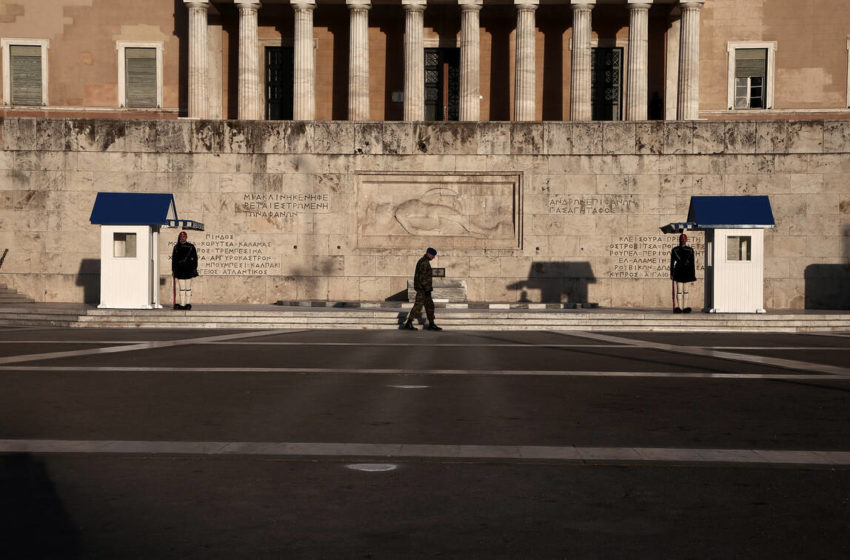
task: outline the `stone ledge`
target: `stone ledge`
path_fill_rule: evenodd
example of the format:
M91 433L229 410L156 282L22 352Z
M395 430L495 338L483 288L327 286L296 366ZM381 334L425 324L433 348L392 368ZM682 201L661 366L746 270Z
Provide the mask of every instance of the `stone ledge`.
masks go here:
M435 302L435 308L452 309L490 309L497 310L508 309L549 310L572 309L599 309L598 303L544 303L522 302L513 303L479 302ZM287 300L278 300L274 305L290 307L338 308L355 309L411 309L412 302L396 301L368 302L350 301Z
M102 119L58 119L23 117L5 117L0 120L3 149L9 151L57 151L266 154L389 155L623 155L642 154L671 155L825 153L850 153L850 120L768 121L654 121L632 122L524 122L438 123L392 121L361 122L345 121L238 121Z

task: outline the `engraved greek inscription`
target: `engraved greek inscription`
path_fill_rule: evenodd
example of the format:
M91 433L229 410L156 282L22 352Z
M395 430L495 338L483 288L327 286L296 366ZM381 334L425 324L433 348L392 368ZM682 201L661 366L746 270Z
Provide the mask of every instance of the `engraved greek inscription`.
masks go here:
M649 279L656 278L669 278L670 252L675 243L673 237L661 235L629 235L620 237L608 244L608 254L612 258L608 277L615 278ZM704 244L701 238L690 238L689 243L694 249L698 256L696 266L697 271L704 270L704 264L699 256L703 254Z
M242 195L242 200L236 205L237 210L253 218L260 218L291 219L306 214L321 214L330 212L330 195L326 193L270 193L247 193Z
M202 238L196 237L193 241L198 252L198 273L203 276L250 276L279 274L281 267L280 256L273 254L272 242L256 238L256 236L235 234L218 234L206 233ZM171 241L168 248L170 254L175 242Z
M639 205L637 199L632 195L600 195L580 196L550 195L547 200L548 214L586 214L595 215L629 213L638 209Z

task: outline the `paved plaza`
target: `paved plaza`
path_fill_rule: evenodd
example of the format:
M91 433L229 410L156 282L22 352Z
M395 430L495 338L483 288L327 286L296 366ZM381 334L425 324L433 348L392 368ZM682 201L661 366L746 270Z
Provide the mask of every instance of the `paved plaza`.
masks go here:
M812 334L426 331L254 329L81 329L0 327L0 525L5 549L17 558L844 558L850 556L846 533L850 504L850 333Z

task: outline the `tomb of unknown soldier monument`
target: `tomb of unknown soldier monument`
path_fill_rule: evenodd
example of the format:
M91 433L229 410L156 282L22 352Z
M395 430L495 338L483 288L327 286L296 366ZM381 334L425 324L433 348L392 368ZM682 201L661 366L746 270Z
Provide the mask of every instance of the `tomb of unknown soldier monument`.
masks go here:
M850 13L843 0L817 0L817 9L800 10L796 1L694 0L534 0L382 1L191 0L21 0L0 4L0 49L3 104L0 121L0 282L37 302L99 302L103 271L100 228L89 221L97 193L169 194L182 215L204 224L204 231L189 232L200 258L192 302L221 304L290 301L406 302L415 263L429 246L438 250L434 297L452 302L527 303L670 309L670 252L678 237L659 228L687 217L692 196L767 197L776 226L763 231L763 309L849 309L850 301ZM158 244L158 301L171 301L170 257L180 229L162 227ZM705 233L692 231L687 242L696 251L697 281L688 286L697 311L705 296Z

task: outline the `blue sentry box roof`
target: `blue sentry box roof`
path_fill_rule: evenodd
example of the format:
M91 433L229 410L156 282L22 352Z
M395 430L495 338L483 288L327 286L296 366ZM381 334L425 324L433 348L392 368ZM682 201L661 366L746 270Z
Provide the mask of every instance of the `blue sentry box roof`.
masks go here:
M110 193L102 192L97 195L90 219L91 224L104 225L165 225L169 219L177 219L176 209L173 195L160 193Z
M691 198L687 221L696 223L698 229L729 229L770 228L775 226L774 220L768 196L692 196Z

